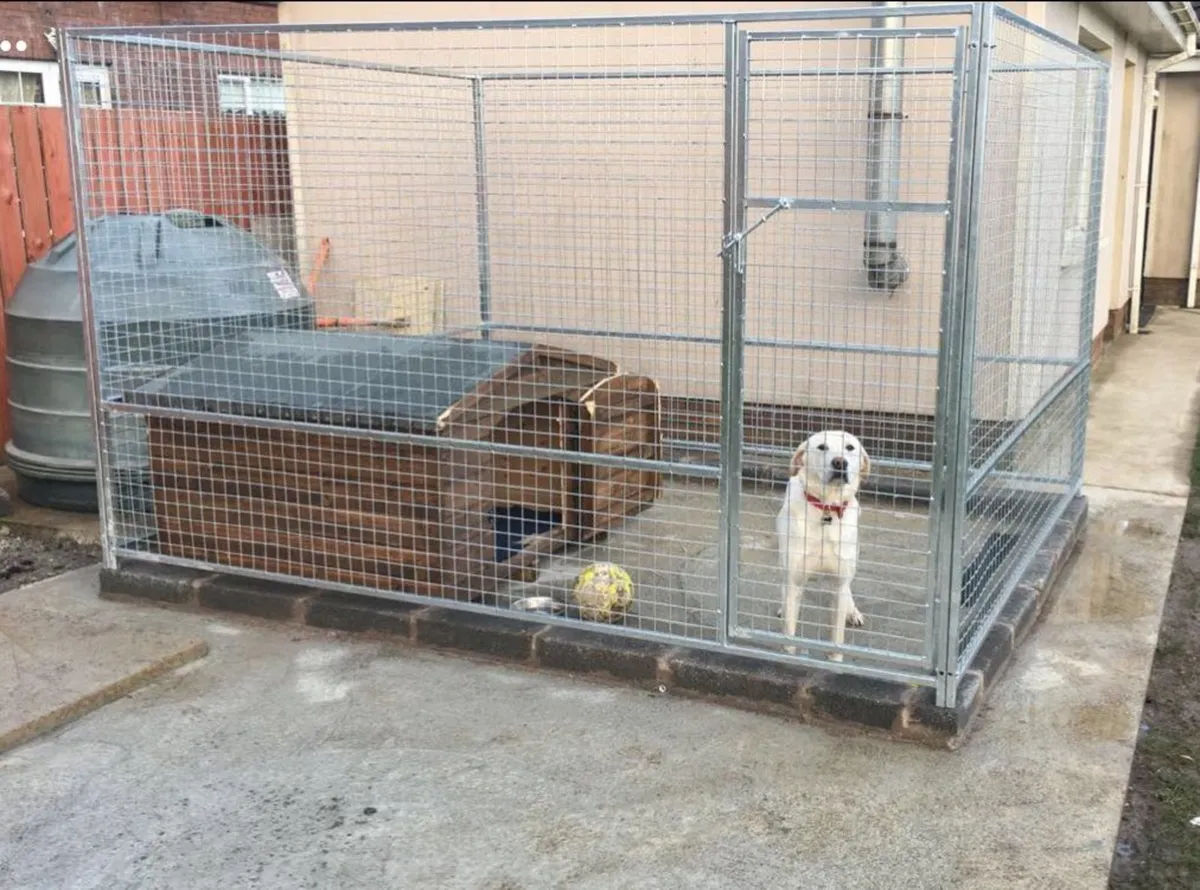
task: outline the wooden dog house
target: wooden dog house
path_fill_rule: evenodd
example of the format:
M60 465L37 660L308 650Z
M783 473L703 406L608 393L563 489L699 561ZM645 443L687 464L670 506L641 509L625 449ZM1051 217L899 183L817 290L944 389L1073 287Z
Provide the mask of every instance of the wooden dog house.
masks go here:
M304 578L459 599L476 599L509 579L531 580L540 556L574 541L588 540L654 502L661 488L660 473L529 455L457 449L437 441L447 439L578 452L655 459L660 457L660 396L655 381L625 374L605 359L540 345L434 337L400 337L360 333L266 331L250 333L126 395L133 404L246 417L245 423L150 416L147 421L158 550L165 555ZM331 432L256 426L254 417L356 429L410 433L430 437L427 446Z

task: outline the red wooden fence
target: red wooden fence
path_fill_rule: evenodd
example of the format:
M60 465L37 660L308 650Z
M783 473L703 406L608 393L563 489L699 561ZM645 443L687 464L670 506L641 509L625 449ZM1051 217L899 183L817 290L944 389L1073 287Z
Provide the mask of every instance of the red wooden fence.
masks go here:
M143 213L175 208L187 208L225 216L235 223L248 226L252 217L291 215L291 202L285 126L280 118L236 115L204 116L191 113L131 110L113 111L86 110L83 128L90 194L89 215L119 212Z
M183 208L219 215L248 228L253 217L292 215L285 122L280 118L233 115L205 116L187 111L84 110L85 172L89 217L118 212L146 213ZM64 112L60 109L29 106L0 106L0 299L9 300L29 263L38 259L74 228L74 210ZM4 328L0 322L0 445L9 438L8 382Z

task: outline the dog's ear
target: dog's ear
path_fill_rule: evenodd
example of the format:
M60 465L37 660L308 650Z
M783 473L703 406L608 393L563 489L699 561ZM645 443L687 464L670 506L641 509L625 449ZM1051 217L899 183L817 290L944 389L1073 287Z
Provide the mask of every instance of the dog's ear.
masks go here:
M791 459L790 468L790 477L794 477L801 473L805 467L807 456L807 443L804 443L796 449Z
M860 481L864 480L870 475L871 469L871 461L869 456L865 449L861 449L861 458Z

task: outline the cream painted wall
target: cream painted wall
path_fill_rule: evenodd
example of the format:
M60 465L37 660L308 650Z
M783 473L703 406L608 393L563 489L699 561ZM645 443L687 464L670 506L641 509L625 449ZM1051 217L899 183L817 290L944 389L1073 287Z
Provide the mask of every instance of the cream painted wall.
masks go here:
M1145 51L1133 42L1106 17L1087 3L1030 3L1029 14L1050 30L1069 39L1078 39L1082 27L1108 47L1107 57L1110 63L1108 116L1103 197L1101 211L1100 249L1092 335L1098 335L1108 322L1109 310L1120 308L1128 301L1136 220L1136 185L1142 114L1141 84L1144 76L1147 58ZM1125 176L1121 176L1120 161L1121 131L1126 81L1124 68L1126 60L1134 62L1135 94L1131 108L1132 129ZM1111 251L1119 245L1123 254L1119 274L1115 275ZM1124 211L1120 220L1116 218L1118 205L1117 193L1122 184L1125 192Z
M718 349L706 343L594 338L586 331L613 327L640 333L672 332L694 340L718 335L720 289L721 101L719 84L682 81L606 88L559 82L488 85L489 140L498 140L489 168L495 315L525 323L579 328L580 336L548 339L612 356L627 368L655 375L672 394L714 397L718 387ZM478 322L470 102L462 81L344 72L291 63L286 72L301 255L308 261L321 237L331 237L334 248L318 296L327 312L369 314L421 293L429 306L440 300L438 326L471 326ZM862 213L791 212L780 214L752 235L746 321L749 336L846 344L852 351L750 349L746 361L747 399L924 413L933 409L936 361L916 356L885 358L852 348L884 344L908 351L937 349L944 227L937 216L907 214L900 223L901 246L914 268L909 284L890 297L866 288L861 265ZM721 66L720 27L691 26L663 39L636 28L608 29L575 41L528 32L440 32L439 41L405 33L290 35L290 49L329 56L472 69L619 66ZM763 120L752 128L752 192L850 198L861 191L866 77L799 82L794 79L751 97ZM1020 135L1025 104L1015 92L1004 135L989 148L992 189L993 222L986 299L978 330L980 350L1067 351L1078 322L1065 315L1035 317L1041 296L1021 286L1019 268L1033 261L1021 251L1062 254L1064 244L1048 244L1037 226L1062 229L1047 207L1034 222L1017 218L1013 172L1030 169ZM906 84L902 200L938 200L946 194L948 79L927 78ZM283 3L281 23L546 16L541 3ZM762 63L863 65L867 47L827 39L776 45ZM994 416L1021 414L1012 365L989 364L977 374L977 396ZM577 15L649 13L680 8L677 3L591 3L571 7ZM925 40L909 45L910 61L948 62L945 41ZM689 12L794 7L798 4L718 2L689 3ZM1009 3L1017 11L1037 7L1070 32L1059 5ZM1015 34L1005 49L1018 60L1027 37ZM1041 389L1040 376L1032 374L1017 389Z

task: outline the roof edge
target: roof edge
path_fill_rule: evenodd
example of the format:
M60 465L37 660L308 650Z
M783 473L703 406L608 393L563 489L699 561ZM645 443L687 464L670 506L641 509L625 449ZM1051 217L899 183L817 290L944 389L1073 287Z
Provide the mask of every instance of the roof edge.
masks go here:
M1194 5L1189 2L1095 2L1094 6L1102 11L1151 55L1170 55L1181 51L1186 47L1188 34L1196 34L1200 25Z

